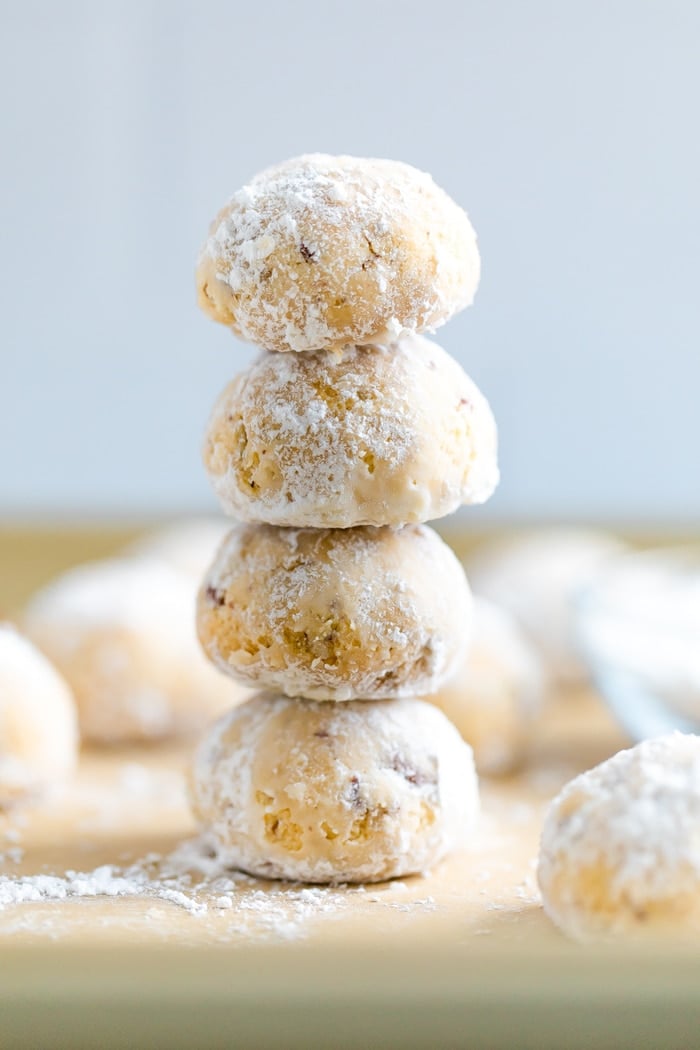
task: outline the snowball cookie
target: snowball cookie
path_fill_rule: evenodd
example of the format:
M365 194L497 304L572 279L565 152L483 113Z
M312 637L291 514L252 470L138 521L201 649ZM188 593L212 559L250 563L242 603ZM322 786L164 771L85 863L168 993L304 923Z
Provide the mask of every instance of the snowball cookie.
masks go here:
M245 691L213 669L200 650L196 637L195 616L197 586L191 577L156 559L123 558L87 564L69 571L36 595L26 612L25 623L29 635L53 661L72 686L78 705L82 737L106 743L164 737L197 729L243 697Z
M563 528L547 528L486 543L475 550L465 564L474 590L510 611L541 654L546 670L553 679L565 682L582 681L587 673L577 651L575 624L575 598L604 568L606 560L623 550L623 544L612 535L601 531Z
M346 347L343 351L302 355L264 354L223 391L209 424L204 451L204 465L225 513L244 519L278 525L345 527L361 524L386 525L431 520L450 513L462 504L484 503L498 482L496 425L487 401L457 363L438 346L421 336L408 336L391 346Z
M542 831L538 875L545 911L564 932L580 940L623 934L686 934L696 940L700 930L700 737L676 733L644 742L615 756L571 781L551 804Z
M235 334L268 350L290 351L316 350L351 343L385 342L403 330L422 331L436 328L472 302L479 281L480 265L476 236L466 214L427 175L401 162L315 154L296 158L262 172L232 198L215 219L197 265L199 304L210 317L232 328Z
M478 810L478 791L471 750L438 709L415 699L334 705L260 694L222 717L203 739L196 754L191 782L191 796L196 816L223 862L259 876L318 882L374 881L421 872L465 841Z
M522 634L513 618L504 610L487 600L475 596L473 632L456 671L431 699L455 725L472 748L479 773L498 774L509 772L522 761L529 741L534 719L539 710L543 691L542 668L536 651Z
M0 807L17 800L20 796L37 793L65 779L73 770L77 762L78 742L77 718L74 700L66 683L43 655L8 623L0 623Z
M434 692L451 668L466 642L471 626L471 597L466 578L454 554L430 527L409 525L401 529L363 527L344 530L278 528L248 525L235 528L223 545L199 592L198 622L200 641L216 665L244 682L291 696L322 700L383 699Z
M126 547L123 552L127 556L144 556L161 559L176 569L186 573L196 580L198 585L203 575L213 559L220 544L231 528L231 521L221 517L193 517L177 520L163 527L150 530L140 536Z

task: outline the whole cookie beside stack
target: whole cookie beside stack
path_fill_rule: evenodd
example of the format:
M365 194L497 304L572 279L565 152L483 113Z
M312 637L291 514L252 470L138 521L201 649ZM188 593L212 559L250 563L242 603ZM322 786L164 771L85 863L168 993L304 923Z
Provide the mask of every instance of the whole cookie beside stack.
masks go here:
M472 301L480 275L476 238L466 214L426 175L397 162L311 155L268 169L235 195L214 221L197 270L200 303L208 314L259 345L263 353L222 393L209 423L204 450L205 466L223 508L246 522L228 535L199 592L198 627L203 648L221 670L264 691L218 721L199 745L190 789L195 813L223 861L258 875L321 882L370 881L422 871L465 840L479 805L472 751L440 711L415 697L436 691L449 676L471 631L471 594L456 557L424 522L488 498L498 482L495 423L486 400L454 360L420 333L439 326Z

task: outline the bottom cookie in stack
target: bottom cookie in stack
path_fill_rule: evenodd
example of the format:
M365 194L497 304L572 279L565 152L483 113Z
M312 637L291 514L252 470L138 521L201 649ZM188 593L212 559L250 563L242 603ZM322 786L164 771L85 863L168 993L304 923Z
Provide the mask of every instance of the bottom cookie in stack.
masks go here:
M472 751L440 710L417 699L331 703L260 694L223 716L207 733L197 749L191 780L191 796L196 818L222 862L258 876L324 883L375 881L422 872L466 841L478 811L478 790Z

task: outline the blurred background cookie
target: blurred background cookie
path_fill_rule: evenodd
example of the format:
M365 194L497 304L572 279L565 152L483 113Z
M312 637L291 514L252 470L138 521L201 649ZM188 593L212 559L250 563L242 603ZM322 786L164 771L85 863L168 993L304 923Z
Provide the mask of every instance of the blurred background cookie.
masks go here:
M116 558L74 567L36 593L25 610L24 625L31 638L55 664L72 687L78 706L81 734L85 740L107 743L155 739L195 730L245 695L245 691L213 669L199 649L194 625L196 585L191 575L156 557Z
M144 556L157 559L190 576L199 583L203 574L210 564L218 547L231 528L231 519L212 516L179 518L166 526L155 527L144 532L119 552L127 557Z
M65 780L73 771L77 763L78 745L78 727L75 703L69 686L46 658L9 623L0 622L0 808L23 797L35 795Z
M467 573L475 591L508 610L539 651L546 671L552 680L571 683L583 680L587 673L579 653L575 624L575 601L577 595L603 571L608 560L623 550L623 543L611 533L590 529L549 527L486 542L476 548L466 560Z
M488 600L475 595L473 631L456 670L429 700L443 711L473 749L477 769L480 774L499 774L509 772L518 766L526 754L535 719L541 708L544 681L541 663L537 651L526 638L510 614Z

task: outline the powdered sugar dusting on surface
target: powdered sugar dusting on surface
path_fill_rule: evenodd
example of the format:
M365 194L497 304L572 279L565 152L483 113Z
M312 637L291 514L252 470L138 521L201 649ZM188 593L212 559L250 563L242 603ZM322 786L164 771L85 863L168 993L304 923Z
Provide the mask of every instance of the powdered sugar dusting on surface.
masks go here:
M389 704L364 702L348 704L316 703L261 695L224 717L206 734L197 751L192 774L192 796L197 816L223 860L264 876L296 878L313 882L372 881L419 872L469 840L478 810L478 793L471 752L452 725L432 706L411 698ZM286 827L294 827L297 840L291 852L270 833L268 819L276 819L281 810Z
M106 864L89 871L69 870L62 874L0 875L0 937L24 932L41 933L55 938L58 922L49 905L69 905L92 900L116 905L110 920L103 921L106 929L125 920L132 925L139 920L134 914L125 917L118 905L128 900L141 905L140 926L157 934L164 925L167 933L169 911L154 906L166 905L204 924L207 940L228 941L240 938L258 940L290 940L308 937L317 921L339 919L352 910L354 899L415 914L435 909L432 898L419 897L396 902L393 890L386 894L366 894L364 887L314 887L291 883L263 883L241 872L231 871L219 862L202 839L187 840L169 855L152 854L127 867ZM78 917L74 911L63 911L63 927ZM400 897L406 888L399 886L395 891Z
M538 915L539 907L530 864L539 807L511 800L516 794L486 785L483 824L471 845L421 877L367 885L318 886L260 880L228 867L205 838L192 838L181 776L172 762L155 766L150 759L120 761L106 777L102 763L82 771L74 788L45 811L15 811L0 816L0 845L5 856L0 877L0 938L30 939L173 944L255 943L361 937L412 935L413 923L444 923L452 939L513 929L519 917ZM61 855L76 861L66 866L51 860L52 850L37 843L55 842L58 834L62 840ZM165 828L170 843L158 852L144 855L135 851L146 842L157 843ZM89 863L89 853L98 847L99 863ZM127 834L131 836L130 858L123 854ZM8 849L21 851L9 858Z
M192 761L185 748L173 747L83 753L76 781L53 800L0 813L0 847L5 905L0 911L0 939L70 941L74 943L168 943L174 946L223 943L241 945L300 940L346 943L350 939L368 940L435 935L459 941L476 934L520 939L536 924L539 937L558 937L543 917L532 875L543 805L577 767L552 766L547 778L482 782L482 818L470 843L421 876L363 886L317 886L257 879L228 867L205 839L193 838L194 828L186 801L183 769ZM18 902L35 875L60 880L33 884L40 899ZM100 888L100 896L85 895Z
M141 868L130 868L122 872L110 865L104 865L90 872L78 872L70 870L63 876L48 875L20 876L14 878L0 875L0 910L14 904L43 902L93 897L153 897L179 906L194 914L203 914L207 909L206 903L197 901L165 881L150 881Z
M263 354L224 390L210 419L204 451L205 465L223 509L239 518L278 525L347 527L362 524L395 525L438 518L465 504L483 503L498 484L496 427L488 402L459 365L440 346L420 336L408 336L388 346L347 347L311 355Z
M211 658L225 671L250 684L310 699L379 699L430 694L450 671L467 642L471 623L471 597L462 568L450 548L427 526L408 526L400 530L365 528L330 530L242 526L232 531L220 550L200 592L199 617L200 637Z
M479 278L480 266L475 234L464 212L424 173L398 162L316 154L297 158L262 172L233 197L214 222L199 262L198 279L203 307L246 339L270 349L304 351L351 342L383 342L406 330L427 330L440 324L472 301Z

